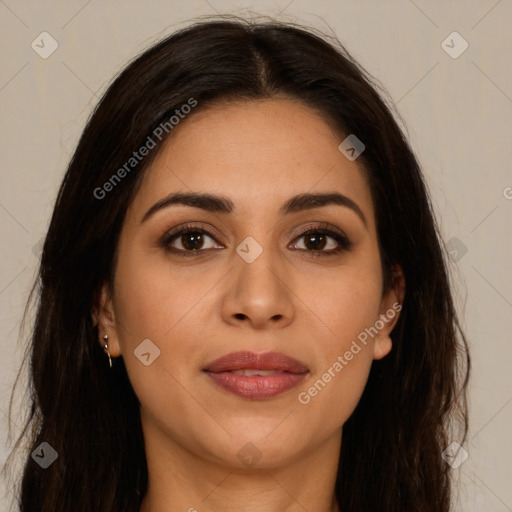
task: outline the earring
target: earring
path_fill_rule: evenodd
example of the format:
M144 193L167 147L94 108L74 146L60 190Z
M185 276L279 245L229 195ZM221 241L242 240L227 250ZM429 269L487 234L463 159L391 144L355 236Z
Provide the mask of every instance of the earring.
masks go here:
M112 368L112 362L110 354L108 348L108 336L106 333L103 337L103 339L105 343L104 348L107 352L109 361L110 368Z

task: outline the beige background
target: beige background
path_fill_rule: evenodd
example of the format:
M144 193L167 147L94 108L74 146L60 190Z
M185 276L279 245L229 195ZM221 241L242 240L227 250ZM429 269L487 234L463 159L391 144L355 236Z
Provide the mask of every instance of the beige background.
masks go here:
M461 482L460 504L455 510L467 512L512 512L512 444L509 439L512 422L512 349L510 333L512 310L512 171L512 70L512 1L341 0L269 0L256 3L241 0L137 1L46 1L0 0L0 35L3 59L0 68L0 104L2 115L0 142L0 228L1 232L0 301L0 463L8 456L7 402L25 345L19 334L20 318L34 275L41 242L49 221L57 188L89 113L115 74L132 58L155 40L184 25L189 18L206 14L224 13L245 14L249 10L334 31L352 54L386 87L404 119L412 145L427 176L445 240L453 250L455 243L468 250L454 255L454 278L472 352L474 370L471 385L471 430L466 448L470 457L454 472ZM60 46L51 56L44 60L30 46L43 30L51 34ZM452 59L440 44L455 30L470 44L458 58ZM0 486L0 512L7 512L12 483ZM23 419L19 411L14 418L14 433ZM455 41L453 51L462 47Z

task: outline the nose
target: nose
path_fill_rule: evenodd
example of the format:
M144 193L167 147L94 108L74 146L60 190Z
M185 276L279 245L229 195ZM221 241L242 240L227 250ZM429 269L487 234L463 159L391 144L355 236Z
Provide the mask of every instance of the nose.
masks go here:
M239 327L246 325L256 329L274 329L286 327L293 321L295 313L294 301L296 297L293 292L293 278L290 273L286 271L284 263L279 265L271 250L263 250L259 257L250 263L245 261L241 258L236 262L235 267L228 275L227 286L222 305L222 314L225 321Z

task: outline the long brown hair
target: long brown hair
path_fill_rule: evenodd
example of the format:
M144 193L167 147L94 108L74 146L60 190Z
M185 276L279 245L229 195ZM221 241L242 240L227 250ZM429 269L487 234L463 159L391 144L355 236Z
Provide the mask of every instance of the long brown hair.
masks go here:
M193 97L199 110L215 100L268 98L279 93L294 98L316 110L341 134L355 134L367 147L361 156L373 195L386 292L391 283L391 269L395 263L402 266L407 286L402 313L392 334L393 350L382 360L374 361L363 396L344 427L336 490L340 510L348 512L449 512L451 500L450 468L441 453L454 438L462 445L467 433L466 388L470 364L466 340L457 320L447 270L446 257L420 168L376 81L351 57L341 43L292 24L253 22L234 18L198 22L157 43L127 66L106 91L87 124L62 182L43 249L38 280L30 297L38 296L37 314L31 340L30 375L31 408L23 436L31 448L26 456L19 494L21 512L137 512L147 490L148 478L137 398L131 386L122 358L117 358L109 370L91 318L91 309L102 283L112 282L117 244L125 213L145 172L165 137L104 194L98 193L157 128ZM58 459L44 471L29 454L44 441L57 451Z

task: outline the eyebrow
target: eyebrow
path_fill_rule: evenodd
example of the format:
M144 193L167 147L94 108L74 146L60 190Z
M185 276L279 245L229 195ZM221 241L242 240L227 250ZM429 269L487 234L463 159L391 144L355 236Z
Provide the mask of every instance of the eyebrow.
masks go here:
M157 212L173 205L185 205L202 209L209 212L230 214L234 209L234 203L227 197L205 193L200 193L190 192L188 193L173 193L163 198L150 207L144 215L141 221L142 224ZM339 193L304 193L291 198L283 204L279 211L279 215L284 215L331 205L336 205L346 207L354 211L360 218L366 227L367 221L365 216L360 207L351 198Z

